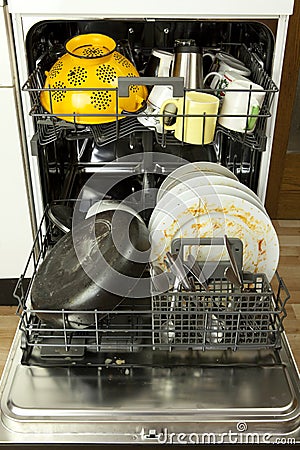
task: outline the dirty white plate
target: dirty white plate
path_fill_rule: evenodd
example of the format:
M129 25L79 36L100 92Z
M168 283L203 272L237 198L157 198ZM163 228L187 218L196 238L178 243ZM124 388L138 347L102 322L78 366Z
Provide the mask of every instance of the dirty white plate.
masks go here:
M173 183L177 184L177 180L179 181L187 174L196 173L200 176L204 175L208 175L210 173L217 175L219 174L238 181L238 179L230 170L223 166L217 163L207 162L200 161L202 162L197 162L189 163L179 167L169 174L162 183L158 191L157 196L157 203L164 194L164 191L168 191L173 184Z
M254 205L245 200L222 194L219 195L200 199L196 197L191 197L184 203L178 199L172 203L172 207L156 227L151 230L151 259L153 263L165 270L165 265L164 261L166 253L171 250L171 243L173 239L178 238L221 237L225 235L238 238L243 242L243 270L257 273L265 273L268 279L271 280L277 268L279 257L279 245L276 232L269 217ZM222 256L217 254L217 249L203 249L207 253L203 256L213 261Z
M143 220L139 214L132 208L121 202L113 200L100 200L92 205L87 212L86 215L85 219L87 219L91 217L92 216L105 211L112 210L117 210L126 211L137 217L139 220L143 222Z
M221 175L214 172L191 172L181 175L180 179L178 178L174 179L168 184L167 189L161 190L161 187L158 193L157 198L157 202L161 201L162 198L170 191L177 186L185 183L190 180L197 180L199 181L199 185L205 184L209 184L207 180L208 176L221 177ZM230 179L224 176L223 176L223 178ZM235 181L237 180L232 180Z
M157 225L162 219L165 212L170 208L172 208L172 202L174 199L178 199L184 203L192 196L201 198L206 197L211 195L216 196L223 194L243 199L247 201L255 206L267 215L267 213L260 200L254 197L247 192L239 189L240 183L236 182L237 183L236 187L224 185L199 185L199 180L192 179L193 183L185 182L186 183L181 183L173 188L165 194L156 206L150 218L148 229L155 229ZM236 180L229 180L232 181Z
M161 198L170 191L172 190L172 192L178 194L182 192L187 188L193 188L197 186L211 186L218 185L234 187L250 195L255 199L262 204L261 200L255 192L247 186L237 180L223 176L219 174L214 174L211 172L209 172L200 177L195 173L191 173L186 175L167 191L163 192L163 196Z

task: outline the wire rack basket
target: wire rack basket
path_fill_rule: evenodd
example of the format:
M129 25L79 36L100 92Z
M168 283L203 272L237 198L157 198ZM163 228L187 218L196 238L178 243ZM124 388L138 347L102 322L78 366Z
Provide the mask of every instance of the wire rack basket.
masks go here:
M245 348L249 349L270 348L277 347L280 343L280 334L283 329L282 321L286 315L285 304L288 297L288 292L278 274L277 279L280 288L276 295L264 274L254 274L244 282L242 290L236 288L226 279L219 278L210 280L210 290L206 291L198 284L195 292L171 292L152 296L153 322L153 345L157 348L183 348L190 348L203 350L229 348L234 350Z
M40 310L33 310L30 303L30 294L32 285L40 264L54 244L51 235L52 225L47 225L47 210L46 210L25 269L14 290L14 297L18 299L19 305L17 312L20 317L20 327L22 335L23 362L27 364L32 354L37 352L43 364L52 360L56 364L75 364L79 360L85 362L90 360L88 355L103 354L113 351L135 353L142 353L146 349L157 352L174 350L255 349L274 349L280 346L280 335L283 330L283 320L286 316L285 304L290 296L282 279L276 274L278 287L275 293L264 274L255 274L245 279L242 291L237 289L224 278L214 278L209 281L209 291L205 291L196 283L196 292L172 291L161 294L153 293L152 298L134 299L127 298L114 310ZM47 315L59 317L61 325L54 328L46 323ZM81 326L79 322L88 323L88 326Z
M40 97L41 91L49 91L50 97L55 96L61 91L66 92L69 88L54 88L50 86L45 88L45 75L38 66L29 77L22 89L30 94L32 107L30 114L35 120L40 145L46 145L64 136L81 137L83 130L95 139L97 146L103 146L129 135L134 132L145 131L146 127L140 123L138 119L143 113L144 108L134 113L123 112L112 117L109 123L89 125L78 124L78 118L82 115L69 112L67 120L58 119L54 113L45 111L41 104ZM265 129L267 120L271 115L270 111L273 98L278 89L271 79L244 44L239 44L239 57L251 71L251 81L262 86L265 96L263 104L259 112L256 116L256 125L253 132L236 132L217 124L216 131L230 137L234 142L238 142L253 150L264 151L266 142ZM157 143L163 147L171 145L186 144L173 137L173 132L167 131L164 126L161 132L157 132L156 128L150 126L154 133ZM131 83L147 85L155 85L160 80L142 77L138 78L132 78ZM114 91L117 103L120 96L120 86ZM252 116L248 110L246 115L237 117L245 117L245 125ZM93 116L99 116L99 123L103 114L95 109ZM184 103L187 95L191 90L183 89ZM197 89L196 91L212 93L212 89ZM199 118L204 120L204 129L207 117L200 114ZM219 95L223 89L215 89L213 93ZM106 91L106 88L96 88L92 91ZM82 91L83 88L72 88L72 91ZM163 122L171 117L166 117L162 113ZM221 113L217 112L215 119L219 119ZM155 119L160 120L160 115L155 114ZM170 79L168 84L173 84ZM253 95L249 90L249 96ZM186 117L186 113L181 116ZM118 110L118 104L115 109ZM152 118L151 114L147 116Z

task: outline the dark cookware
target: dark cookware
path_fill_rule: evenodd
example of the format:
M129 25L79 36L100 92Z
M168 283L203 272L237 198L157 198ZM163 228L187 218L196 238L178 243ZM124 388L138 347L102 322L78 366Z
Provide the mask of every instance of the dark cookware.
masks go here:
M48 216L52 223L56 225L63 233L66 233L70 231L72 225L72 221L73 209L72 207L61 203L62 204L54 204L49 207L48 212Z
M146 225L139 219L126 211L105 211L81 222L71 231L64 235L48 254L40 266L34 280L31 293L32 308L37 311L38 317L45 323L52 327L65 327L82 328L87 327L95 323L95 314L91 313L86 314L70 311L105 311L115 309L130 293L134 286L130 284L132 277L137 278L142 275L146 267L149 248L148 231ZM123 288L122 294L114 294L116 283L119 290ZM122 274L130 283L122 284ZM65 310L64 317L60 310ZM102 316L98 313L97 318Z

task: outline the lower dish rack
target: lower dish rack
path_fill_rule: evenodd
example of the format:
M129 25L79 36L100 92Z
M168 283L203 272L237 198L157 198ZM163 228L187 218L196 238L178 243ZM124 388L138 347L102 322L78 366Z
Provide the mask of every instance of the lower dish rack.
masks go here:
M19 303L17 312L20 316L20 328L22 335L23 364L50 364L61 365L93 364L98 366L107 362L107 355L137 354L136 364L141 365L143 359L139 356L146 350L153 352L182 350L186 351L275 349L281 346L280 337L283 330L283 321L287 314L285 306L289 296L288 290L277 272L272 286L264 274L244 274L243 289L237 289L225 278L211 278L209 282L209 290L205 291L201 286L196 284L196 292L178 291L170 291L158 294L154 292L143 299L126 298L117 309L104 311L96 309L92 311L56 310L33 310L30 305L30 291L36 273L41 262L53 245L52 233L53 225L46 225L46 211L37 234L25 271L18 281L14 293ZM62 326L58 328L52 328L38 318L40 314L60 315ZM89 321L92 325L85 327L72 325L72 317L88 315L94 319ZM122 357L115 358L116 364L125 362ZM28 278L29 269L33 267L33 276ZM149 287L152 282L149 275Z

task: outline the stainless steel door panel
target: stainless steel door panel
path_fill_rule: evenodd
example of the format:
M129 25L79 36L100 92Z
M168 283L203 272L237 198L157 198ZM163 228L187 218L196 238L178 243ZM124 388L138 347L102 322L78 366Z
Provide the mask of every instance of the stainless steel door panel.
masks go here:
M89 433L88 442L142 442L157 438L149 438L148 430L155 430L161 434L165 428L171 433L225 433L229 430L237 430L237 424L242 421L247 424L247 432L252 433L278 435L297 434L299 425L299 391L297 385L297 374L284 339L284 345L280 353L281 361L273 361L272 352L247 352L231 352L233 361L248 361L245 367L230 365L230 359L227 367L212 367L210 361L212 357L217 364L219 357L211 352L201 352L202 366L180 366L169 368L132 368L127 376L123 368L105 368L100 371L95 368L47 368L20 366L15 357L11 367L6 369L7 379L1 400L2 422L11 441L19 441L21 435L28 442L43 442L51 432L53 442L81 442ZM256 367L250 363L256 358ZM183 362L177 354L178 364Z
M147 369L134 368L131 375L125 375L116 369L99 371L90 369L83 369L81 373L58 368L51 370L18 366L10 393L6 405L12 416L21 420L44 417L52 420L71 417L86 420L87 416L97 419L112 417L116 420L123 420L127 416L154 415L167 416L196 414L200 417L227 415L240 411L251 415L262 414L266 416L273 415L275 409L278 416L291 412L295 407L294 396L289 384L288 375L284 367L209 368Z

